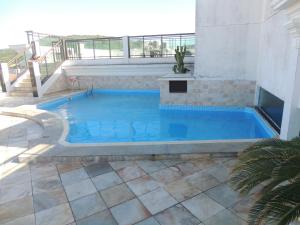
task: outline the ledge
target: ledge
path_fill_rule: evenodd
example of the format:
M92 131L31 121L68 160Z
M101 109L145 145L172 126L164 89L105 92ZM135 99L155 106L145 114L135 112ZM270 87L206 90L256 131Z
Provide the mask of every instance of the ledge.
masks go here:
M192 80L196 80L196 76L195 78L191 73L181 74L177 74L171 73L173 74L169 74L165 75L158 79L158 80L165 81L183 81Z

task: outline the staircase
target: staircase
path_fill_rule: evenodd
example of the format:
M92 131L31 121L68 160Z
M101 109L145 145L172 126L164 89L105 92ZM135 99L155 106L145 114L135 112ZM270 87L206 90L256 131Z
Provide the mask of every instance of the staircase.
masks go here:
M29 73L25 75L24 74L24 78L18 81L12 88L11 93L10 91L10 96L27 97L32 97L33 95L33 90L31 82L31 79Z

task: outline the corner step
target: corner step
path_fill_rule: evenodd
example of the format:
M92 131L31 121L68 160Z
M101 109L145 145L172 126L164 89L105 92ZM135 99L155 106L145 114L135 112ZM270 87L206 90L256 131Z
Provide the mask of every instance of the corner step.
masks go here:
M31 92L19 90L17 90L10 92L10 94L8 95L15 97L33 97L33 94L31 90Z

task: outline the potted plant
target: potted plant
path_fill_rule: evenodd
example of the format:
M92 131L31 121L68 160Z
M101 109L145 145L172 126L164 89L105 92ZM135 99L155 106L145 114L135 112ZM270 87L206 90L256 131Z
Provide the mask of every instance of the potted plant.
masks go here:
M174 65L173 70L175 74L184 74L191 70L185 68L184 61L185 56L187 52L186 47L187 46L180 46L182 47L177 46L177 48L175 50L175 55L176 65Z

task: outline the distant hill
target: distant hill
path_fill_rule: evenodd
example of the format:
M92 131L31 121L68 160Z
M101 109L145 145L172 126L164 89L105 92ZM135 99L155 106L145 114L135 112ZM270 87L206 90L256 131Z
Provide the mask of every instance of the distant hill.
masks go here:
M105 38L105 36L97 35L69 35L67 36L63 36L64 39L69 39L67 40L74 39L86 39L101 38ZM40 40L40 45L43 46L52 46L53 41L54 42L56 42L60 39L57 37L45 37L41 39Z
M15 50L11 49L0 49L0 62L2 63L7 62L15 56L17 55L17 52Z

